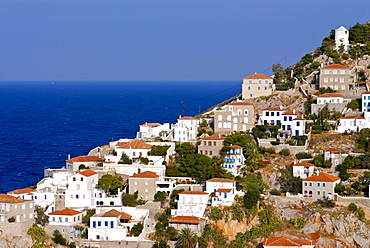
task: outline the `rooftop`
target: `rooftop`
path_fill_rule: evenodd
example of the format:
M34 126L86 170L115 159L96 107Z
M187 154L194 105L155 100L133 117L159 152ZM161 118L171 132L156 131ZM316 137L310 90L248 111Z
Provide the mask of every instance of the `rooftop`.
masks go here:
M178 193L181 194L199 194L197 195L201 194L204 195L208 195L208 193L203 191L185 191Z
M72 162L91 162L100 161L104 161L104 159L102 158L100 158L96 156L77 156L79 157L75 157L67 160L65 161Z
M322 94L317 96L318 97L345 97L343 95L336 93L326 93Z
M204 139L209 140L222 140L226 138L227 137L217 134L213 134L213 135L206 137L202 138L204 141Z
M317 181L330 182L334 182L338 180L340 180L340 178L335 176L330 175L325 173L319 173L319 175L315 175L307 178L302 180L305 181Z
M329 148L323 149L323 151L334 152L341 152L341 150L337 148L331 147Z
M271 79L273 78L265 74L261 73L262 74L256 73L251 75L250 75L246 77L243 78L246 79Z
M19 189L12 191L6 193L10 194L20 194L29 193L35 191L35 189L25 188L23 189Z
M149 171L146 171L130 176L130 178L155 178L160 177L154 172Z
M284 111L286 110L280 107L268 107L261 110L271 110L280 111Z
M149 149L153 146L151 145L150 145L141 140L138 140L136 139L131 141L120 145L119 148L123 148L130 149L128 148L135 149Z
M299 163L292 165L295 166L299 166L310 167L315 165L311 163L310 163Z
M186 116L178 118L178 120L198 120L198 118L193 117L189 116Z
M226 105L253 105L253 103L243 102L232 102L228 104Z
M15 197L10 195L4 194L0 194L0 202L3 203L15 203L24 202L23 200L18 197Z
M87 177L89 177L98 173L90 169L85 169L87 170L80 170L78 173Z
M209 182L235 182L235 180L233 180L225 178L213 178L206 181Z
M278 246L285 247L292 247L296 246L297 247L301 247L304 245L313 245L313 242L311 241L301 239L286 237L282 236L282 237L269 238L265 238L263 242L263 246L265 247L267 246L280 247Z
M101 216L104 217L119 217L120 219L124 219L129 220L133 217L132 216L126 213L118 211L118 210L113 209L111 210L106 212Z
M82 213L82 212L67 208L66 209L58 211L54 211L48 214L51 215L74 215Z
M349 69L349 67L338 64L334 64L327 66L321 68L324 69Z
M364 117L360 116L346 116L344 117L339 118L341 119L366 119Z

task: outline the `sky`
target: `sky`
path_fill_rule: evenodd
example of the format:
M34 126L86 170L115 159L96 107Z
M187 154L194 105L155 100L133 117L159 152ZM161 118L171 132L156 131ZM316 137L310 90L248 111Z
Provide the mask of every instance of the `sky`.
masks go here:
M139 81L236 80L240 80L244 77L256 72L271 75L271 64L281 63L284 68L297 62L302 56L320 46L323 38L329 35L330 31L341 26L348 28L358 23L364 23L370 20L370 2L365 0L192 0L20 0L0 0L0 81Z

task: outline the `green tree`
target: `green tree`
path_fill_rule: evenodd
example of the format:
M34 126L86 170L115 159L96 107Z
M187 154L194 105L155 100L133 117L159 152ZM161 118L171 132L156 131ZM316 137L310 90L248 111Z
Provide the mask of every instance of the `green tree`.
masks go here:
M205 120L202 120L201 124L200 122L200 127L208 127L208 123L207 120L203 119Z
M156 202L161 201L165 201L167 198L168 194L166 192L162 192L158 191L154 196L154 201Z
M144 226L143 225L141 222L138 223L132 226L131 231L131 232L134 236L138 236L140 235L142 231Z
M27 230L27 235L31 236L32 239L34 243L32 247L43 247L44 244L46 240L46 234L44 229L43 228L36 225L29 227L28 232Z
M151 247L154 248L170 248L170 247L167 243L166 241L162 240L161 240L157 242Z
M45 214L45 209L37 205L36 204L35 209L36 214L35 219L36 223L41 225L44 226L49 223L49 216Z
M127 154L123 153L120 161L119 164L132 164L132 161Z
M195 233L189 229L187 228L183 229L182 229L179 235L179 237L176 243L176 247L183 248L193 248L196 246L197 242L197 237Z
M258 190L249 190L245 192L244 197L244 206L248 209L250 209L257 206L258 201L260 200L260 196L261 192Z
M294 228L299 230L303 228L306 224L307 223L307 219L304 217L299 217L297 218L293 218L289 221L290 223L291 224L292 224Z
M109 174L105 174L107 175L103 175L98 181L98 187L104 190L108 193L113 194L117 194L118 190L118 189L122 188L122 179L121 179Z
M348 105L348 107L352 109L353 110L359 109L360 105L359 100L357 99L352 99Z
M212 221L216 221L222 219L224 215L223 214L221 209L217 207L213 207L212 206L211 211L209 215L209 219L214 220Z
M53 234L53 238L52 239L56 244L60 244L65 246L68 245L68 242L59 231L60 230L54 230Z

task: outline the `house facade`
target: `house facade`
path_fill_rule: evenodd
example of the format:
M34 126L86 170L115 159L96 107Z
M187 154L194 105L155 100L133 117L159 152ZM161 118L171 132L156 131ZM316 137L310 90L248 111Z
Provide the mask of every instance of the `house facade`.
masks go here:
M128 185L130 194L134 194L137 190L138 194L138 198L150 201L154 201L154 195L156 194L157 182L160 178L159 177L156 173L149 171L144 171L129 177Z
M340 94L336 93L327 93L317 96L316 103L311 104L311 112L312 114L316 114L326 106L327 106L329 111L335 111L342 112L345 108L347 104L344 100L344 96Z
M224 145L224 141L226 137L221 135L220 135L215 134L210 136L202 138L200 141L200 143L198 146L198 153L211 157L216 156L220 156L220 152L222 148Z
M271 95L274 89L273 80L273 78L267 75L263 74L258 74L256 73L243 78L242 91L242 96L243 100L245 99L249 99L262 96L267 96Z
M365 91L367 92L362 93L362 112L370 112L370 91Z
M335 30L335 40L336 50L339 50L342 45L344 50L344 51L348 51L349 47L350 47L349 42L349 30L342 26Z
M95 156L80 156L76 157L66 160L66 169L74 171L78 171L80 165L85 165L85 167L94 167L100 164L101 164L101 167L104 160L105 159Z
M116 144L115 150L117 154L117 157L121 158L123 154L126 154L129 158L135 162L136 161L140 161L141 156L142 157L147 157L149 152L151 151L151 149L152 145L148 144L141 140L136 139L128 142L120 142Z
M186 116L178 118L177 123L173 125L172 131L173 137L173 141L182 142L188 142L192 140L196 139L197 134L199 125L200 122L198 118L193 117L189 116Z
M171 215L176 217L177 216L195 216L200 218L203 217L208 201L208 199L209 193L201 191L184 191L180 193L179 192L178 198L179 197L177 204L177 209L172 209L171 211Z
M225 178L213 178L206 181L206 192L210 194L211 194L211 206L227 205L231 205L234 201L234 199L236 191L236 182L233 180Z
M234 131L238 131L238 132L242 131L246 132L251 130L254 126L255 120L254 107L252 103L244 102L232 102L214 111L214 129L216 134L229 134Z
M202 235L201 234L206 223L205 219L203 218L192 216L175 216L177 217L170 218L168 221L169 226L174 228L180 231L184 229L189 229L194 232L198 235Z
M337 148L332 147L330 148L323 149L323 152L324 160L326 160L330 161L332 165L336 166L340 164L344 161L345 158L342 155L341 150Z
M333 64L328 66L323 67L320 69L319 82L319 87L322 88L330 88L337 91L346 91L353 90L354 84L354 83L351 72L349 67L337 64Z
M235 176L237 176L240 174L240 170L244 165L245 167L245 158L243 154L243 147L237 145L233 145L228 147L230 148L227 152L224 158L224 168L229 172Z
M146 124L139 125L139 131L137 132L136 139L152 139L158 137L165 138L169 135L170 131L170 123L166 123L162 124L158 123L144 123Z
M310 177L314 175L314 164L308 163L297 163L293 165L293 176L295 177L299 177L303 179Z
M349 116L342 117L339 119L339 123L337 127L337 131L341 133L348 132L357 132L363 129L364 128L368 127L368 125L365 117L361 116L351 116L353 115Z
M316 199L324 197L328 197L330 199L334 199L335 190L334 192L335 187L339 182L340 184L340 178L335 176L330 175L325 173L319 173L318 175L314 175L310 177L306 178L302 180L302 189L304 197L311 197Z

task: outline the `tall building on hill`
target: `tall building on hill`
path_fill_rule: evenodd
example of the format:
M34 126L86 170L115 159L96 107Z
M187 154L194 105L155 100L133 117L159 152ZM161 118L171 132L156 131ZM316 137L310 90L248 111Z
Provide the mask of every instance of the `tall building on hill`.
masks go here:
M349 67L343 65L338 64L334 64L320 68L319 84L319 88L330 88L337 91L346 91L353 90L354 88L353 76Z
M258 74L256 73L243 78L242 91L242 98L245 99L249 99L261 96L266 96L271 95L274 89L273 80L273 78L267 75L263 74Z
M349 31L345 28L342 26L335 30L335 42L337 51L339 49L341 45L344 45L344 51L347 51L349 48Z

